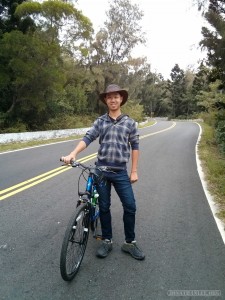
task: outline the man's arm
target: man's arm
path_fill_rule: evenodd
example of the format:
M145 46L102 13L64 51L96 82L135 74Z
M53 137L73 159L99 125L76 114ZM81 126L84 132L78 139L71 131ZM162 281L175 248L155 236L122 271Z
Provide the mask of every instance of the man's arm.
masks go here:
M138 179L137 169L138 165L139 151L140 150L132 150L131 153L131 170L130 179L132 183L136 182Z
M61 158L61 160L68 164L72 161L70 160L76 160L76 158L77 154L81 152L86 148L87 148L89 144L95 140L99 135L99 133L98 118L94 123L92 127L88 130L83 138L78 144L75 148L70 154L66 156Z

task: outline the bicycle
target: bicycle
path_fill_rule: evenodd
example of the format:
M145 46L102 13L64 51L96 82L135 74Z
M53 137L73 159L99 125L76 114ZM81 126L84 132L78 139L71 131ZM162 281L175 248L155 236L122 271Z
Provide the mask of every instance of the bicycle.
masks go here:
M98 196L96 185L99 184L104 184L104 172L114 172L123 170L124 169L119 167L97 166L88 166L76 161L71 161L71 167L79 167L82 171L78 180L78 199L75 212L73 214L67 226L62 244L60 258L60 270L62 278L66 281L71 281L76 275L79 269L85 253L89 234L89 228L93 233L93 237L97 239L103 238L98 233L99 209ZM84 192L80 192L80 180L82 176L86 181L86 187ZM83 174L86 173L87 177Z
M70 281L74 278L78 271L84 256L87 244L89 233L89 228L93 233L93 237L97 239L101 239L101 236L97 234L98 223L99 217L98 194L96 188L96 184L101 182L103 179L103 175L102 171L100 167L92 166L87 166L79 162L74 161L70 162L72 167L78 167L82 169L81 173L78 180L78 195L79 197L77 202L76 209L71 218L67 226L64 237L61 249L60 260L60 270L62 278L66 281ZM80 192L80 180L82 176L86 181L86 188L84 192ZM87 174L87 178L85 178L85 173Z

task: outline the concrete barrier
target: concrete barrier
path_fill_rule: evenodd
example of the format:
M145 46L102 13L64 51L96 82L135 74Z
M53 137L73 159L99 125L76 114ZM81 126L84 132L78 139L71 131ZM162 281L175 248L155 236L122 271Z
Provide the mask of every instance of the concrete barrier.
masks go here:
M0 134L0 144L5 144L15 142L22 142L34 140L43 140L59 138L63 138L76 135L84 135L90 127L86 128L72 129L59 130L41 131L34 132L30 132L12 133ZM139 124L144 124L149 121L147 120ZM137 125L138 127L138 122Z
M82 135L86 133L86 131L90 128L81 128L79 129L72 129L58 130L44 131L30 132L12 133L0 134L0 144L5 144L13 142L20 142L34 140L43 140L48 139L63 138L68 137L74 135Z

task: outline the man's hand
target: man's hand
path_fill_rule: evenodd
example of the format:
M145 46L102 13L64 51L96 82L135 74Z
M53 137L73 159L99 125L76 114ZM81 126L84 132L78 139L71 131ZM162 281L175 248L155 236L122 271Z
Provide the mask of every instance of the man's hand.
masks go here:
M68 154L70 155L64 156L61 157L61 161L62 161L67 164L70 164L71 162L71 160L76 160L76 157L72 154Z
M138 178L137 171L133 171L133 173L131 170L130 179L131 183L134 183L138 181Z

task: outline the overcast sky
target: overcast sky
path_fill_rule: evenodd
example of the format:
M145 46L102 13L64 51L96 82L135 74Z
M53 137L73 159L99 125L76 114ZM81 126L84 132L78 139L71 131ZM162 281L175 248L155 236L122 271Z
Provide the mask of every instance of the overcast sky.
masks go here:
M169 78L169 74L176 63L185 71L188 67L192 67L196 68L199 60L206 55L200 51L198 44L202 38L201 32L201 28L203 25L207 25L201 16L201 13L197 11L197 7L193 5L193 0L131 0L132 3L136 3L144 13L143 20L141 24L144 32L146 32L147 43L146 47L139 46L133 51L133 56L147 56L148 61L151 65L151 71L153 72L162 73L165 79ZM104 22L107 18L105 12L108 8L108 0L78 0L77 4L79 9L91 20L94 26L95 30L97 30L102 26L104 26Z

